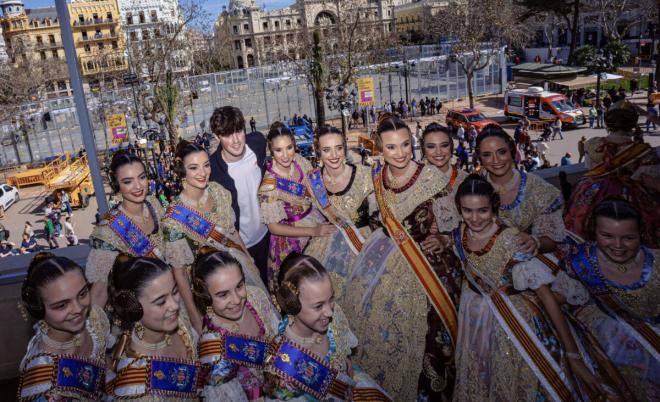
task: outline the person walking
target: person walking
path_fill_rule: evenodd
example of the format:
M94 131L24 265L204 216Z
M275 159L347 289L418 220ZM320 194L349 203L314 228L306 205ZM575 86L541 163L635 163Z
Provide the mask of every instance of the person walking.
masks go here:
M650 129L650 126L653 125L653 129L655 132L656 128L656 125L653 118L649 118L649 116L657 116L658 112L653 102L648 102L647 105L646 109L647 113L647 118L645 123L646 125L646 132L648 133Z
M462 127L464 126L458 126L457 131L457 138L459 142L463 142L465 139L465 129Z
M589 109L589 128L593 128L594 122L597 116L597 111L595 105L592 104L590 108Z
M583 135L578 143L578 148L579 158L578 163L582 163L583 160L585 156L585 149L586 137L584 136Z
M553 125L553 129L552 140L555 140L555 137L558 135L562 141L564 138L562 132L562 123L559 117L557 117Z
M60 193L60 198L61 204L66 210L69 217L73 215L73 212L71 207L69 194L64 190L63 189Z
M51 249L59 248L59 244L55 235L55 229L54 225L50 215L46 215L44 223L44 230L48 244Z
M251 133L253 133L257 131L256 128L256 122L253 116L252 116L250 120L250 123Z
M64 226L65 236L69 246L77 246L79 243L78 237L75 233L73 224L70 216L69 216L65 218Z
M597 103L596 112L597 110L597 127L595 128L604 128L604 115L606 110L607 110L605 106L601 103Z

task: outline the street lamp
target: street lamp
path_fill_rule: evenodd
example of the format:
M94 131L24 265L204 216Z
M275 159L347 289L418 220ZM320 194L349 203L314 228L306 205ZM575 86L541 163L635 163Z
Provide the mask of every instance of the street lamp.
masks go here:
M613 57L610 53L605 51L602 49L597 49L593 55L588 62L592 67L595 67L596 71L597 78L596 87L596 98L597 106L600 106L600 102L601 79L602 73L607 71L611 69L613 65Z
M404 78L405 86L405 94L406 102L409 106L410 105L409 94L409 76L412 69L416 66L416 62L414 61L410 62L406 59L407 60L404 60L402 64L403 68L401 71ZM399 67L397 64L396 68L399 69Z

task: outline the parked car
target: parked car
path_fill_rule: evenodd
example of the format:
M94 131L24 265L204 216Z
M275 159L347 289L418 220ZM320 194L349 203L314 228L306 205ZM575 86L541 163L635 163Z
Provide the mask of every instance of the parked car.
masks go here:
M0 217L4 216L4 212L8 209L8 207L15 203L20 199L17 187L5 184L1 184L0 187Z
M461 125L467 133L469 127L474 126L479 133L485 126L493 124L498 125L496 121L488 118L480 111L476 109L451 109L447 112L446 123L450 129L455 130Z

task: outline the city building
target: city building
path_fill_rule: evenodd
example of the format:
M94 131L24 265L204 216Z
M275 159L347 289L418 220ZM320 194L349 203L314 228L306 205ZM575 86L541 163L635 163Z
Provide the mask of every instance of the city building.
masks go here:
M8 60L8 56L6 51L3 33L2 27L0 24L0 63L4 63Z
M267 11L256 4L255 0L230 0L229 5L219 16L215 26L217 48L225 50L222 56L225 65L230 68L244 68L268 64L282 60L292 60L301 58L297 36L305 32L309 32L311 27L324 26L331 26L338 20L337 7L346 3L341 1L307 0L298 0L292 5L285 8ZM364 23L372 23L377 31L386 34L393 31L393 7L411 1L409 0L352 0L361 3L360 8L364 13Z
M154 62L163 64L161 73L168 69L180 73L189 71L191 66L186 45L185 36L181 31L186 29L181 20L179 5L177 0L118 0L119 9L126 43L129 50L130 61L141 76L148 77L153 71ZM143 63L135 59L143 59Z
M436 15L440 9L448 6L449 1L445 0L415 0L415 1L394 6L393 14L394 16L394 28L399 37L406 42L417 43L426 41L432 37L428 28L432 18Z
M119 9L116 0L73 0L68 4L73 33L73 38L82 74L89 83L92 90L99 89L101 85L111 88L116 86L121 79L121 75L127 70L128 66L125 49L125 43L122 31Z
M31 92L30 96L35 99L43 97L51 98L71 95L71 90L66 72L65 57L60 34L59 23L55 7L25 9L22 0L1 0L0 5L4 17L0 22L7 58L14 65L19 65L23 67L23 71L30 71L23 81L17 77L17 85L24 84L27 79L38 82L42 80L44 86L37 91Z

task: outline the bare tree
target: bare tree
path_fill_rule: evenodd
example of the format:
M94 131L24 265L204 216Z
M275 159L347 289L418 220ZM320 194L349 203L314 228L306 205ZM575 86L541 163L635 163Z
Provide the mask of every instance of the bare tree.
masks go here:
M327 11L320 13L312 25L305 27L295 40L290 52L285 51L279 54L289 55L288 59L294 62L299 74L303 75L313 88L316 106L318 125L325 124L325 107L327 90L338 89L337 97L342 101L349 95L348 88L354 83L359 66L376 62L382 57L384 49L395 41L395 36L388 32L383 23L377 16L371 3L364 0L332 0L326 2L329 6Z
M588 10L596 12L599 18L599 22L605 36L609 40L621 40L630 30L633 26L640 25L645 20L652 21L657 18L658 8L658 3L654 0L594 0L587 6Z
M521 9L507 0L463 0L441 10L436 17L436 34L444 36L449 36L455 39L451 44L455 59L466 75L470 107L474 107L473 90L472 82L476 72L487 67L504 46L514 47L521 46L529 35L526 28L512 22L518 20Z

